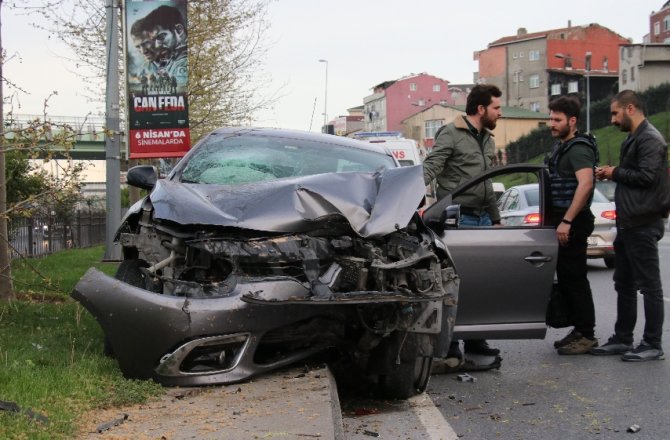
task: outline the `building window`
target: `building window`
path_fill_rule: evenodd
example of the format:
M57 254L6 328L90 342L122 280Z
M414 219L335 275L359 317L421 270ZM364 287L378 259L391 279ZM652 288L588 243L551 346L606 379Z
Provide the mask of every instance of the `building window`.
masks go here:
M531 102L529 106L530 110L534 112L540 112L540 103L538 102Z
M515 51L513 54L513 59L517 59L518 55L517 51L516 53Z
M438 120L429 120L425 121L425 127L424 138L429 139L433 139L437 131L444 123L443 118Z
M669 31L670 29L670 15L668 15L664 17L664 31Z
M433 92L440 92L441 88L440 84L434 84L433 87Z
M622 70L622 84L626 84L627 82L627 70Z
M660 22L655 22L654 25L654 35L659 35L660 33Z
M630 69L630 79L631 81L635 81L635 66L632 66Z
M568 93L577 93L579 89L578 85L578 81L572 81L568 83Z
M538 50L530 50L529 53L529 61L538 61L540 58L540 51Z
M540 84L540 79L539 74L534 74L529 76L529 88L539 88Z
M519 53L519 58L524 58L524 52L522 51L520 52Z
M421 99L419 99L417 103L418 106L421 107L425 106L425 100Z
M415 83L410 83L410 86L409 84L410 91L416 91L417 89L417 84Z
M561 95L561 85L559 84L552 84L551 87L551 96Z

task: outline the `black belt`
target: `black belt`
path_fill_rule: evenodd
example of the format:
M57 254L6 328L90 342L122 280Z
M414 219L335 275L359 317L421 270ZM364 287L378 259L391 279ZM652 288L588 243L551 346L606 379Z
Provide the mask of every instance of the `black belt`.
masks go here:
M461 205L460 209L460 213L463 214L476 217L481 217L481 214L477 213L477 210L473 209L474 208L462 207Z

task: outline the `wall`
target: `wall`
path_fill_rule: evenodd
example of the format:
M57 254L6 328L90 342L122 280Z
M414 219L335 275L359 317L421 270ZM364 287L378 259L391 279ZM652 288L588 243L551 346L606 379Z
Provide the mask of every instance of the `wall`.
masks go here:
M650 15L649 23L650 25L649 29L650 43L670 43L670 28L665 30L665 18L670 16L670 7L667 7L657 12ZM654 27L654 23L659 23L659 34L655 34Z
M646 90L651 87L656 86L668 81L670 77L670 44L654 44L650 45L631 45L621 46L621 69L619 73L619 90L628 89L641 92ZM634 75L630 75L633 70Z
M403 127L402 122L405 118L433 105L441 103L451 104L453 101L449 91L448 82L440 78L431 75L423 74L403 78L398 80L385 90L386 98L386 117L387 121L386 126L388 131L402 131ZM412 90L411 85L415 83L416 89ZM438 91L433 90L434 86L440 87Z

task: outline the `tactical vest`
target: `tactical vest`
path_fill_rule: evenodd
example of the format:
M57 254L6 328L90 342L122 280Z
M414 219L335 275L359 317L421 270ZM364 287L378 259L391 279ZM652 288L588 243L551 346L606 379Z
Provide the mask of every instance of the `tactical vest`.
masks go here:
M599 161L599 154L594 137L587 134L575 134L577 135L565 143L559 145L552 154L545 162L548 166L551 184L552 206L568 209L572 202L578 183L576 176L568 177L561 177L558 172L558 165L563 156L577 143L581 143L590 147L595 155L594 169ZM592 198L592 194L587 205L589 206Z

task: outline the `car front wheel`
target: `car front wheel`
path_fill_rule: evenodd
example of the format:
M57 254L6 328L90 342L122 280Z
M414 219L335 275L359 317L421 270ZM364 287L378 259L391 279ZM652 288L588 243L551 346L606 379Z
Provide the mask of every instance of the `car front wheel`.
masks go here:
M379 384L381 393L387 398L396 399L407 399L426 390L429 381L432 362L432 357L424 354L431 351L425 348L430 345L430 337L424 334L401 332L394 332L385 343L385 353L387 363L384 374L379 375Z

